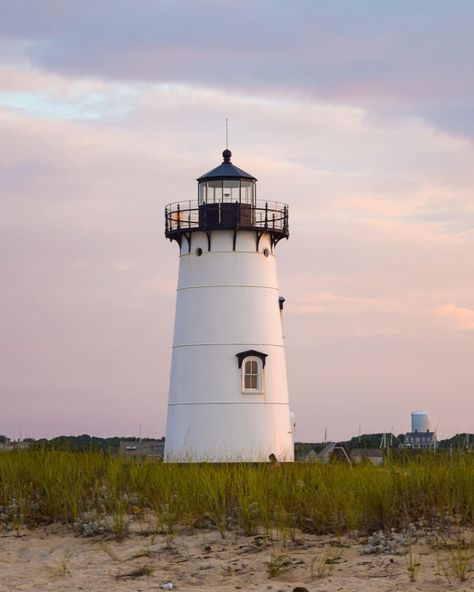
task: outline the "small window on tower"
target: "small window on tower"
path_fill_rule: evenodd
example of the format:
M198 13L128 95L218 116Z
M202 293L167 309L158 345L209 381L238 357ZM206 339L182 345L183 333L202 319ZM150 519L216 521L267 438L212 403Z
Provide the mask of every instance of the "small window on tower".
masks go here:
M248 393L259 393L263 392L263 386L262 373L263 375L262 361L257 358L246 358L242 365L242 391Z
M255 350L247 350L236 354L238 362L238 367L241 372L241 389L243 394L260 394L264 392L265 388L265 365L268 354Z

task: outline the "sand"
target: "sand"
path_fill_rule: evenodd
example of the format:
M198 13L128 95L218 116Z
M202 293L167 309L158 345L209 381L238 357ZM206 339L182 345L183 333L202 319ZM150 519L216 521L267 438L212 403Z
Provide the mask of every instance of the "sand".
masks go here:
M83 591L92 592L118 591L129 592L160 590L160 584L171 581L176 590L199 592L218 591L290 591L299 586L309 591L352 592L407 590L435 591L448 590L474 590L474 571L464 583L454 574L452 562L456 552L447 545L438 545L425 541L414 544L412 548L413 563L418 564L414 582L409 580L409 556L393 554L363 554L368 540L344 537L318 536L299 533L294 541L271 540L266 536L250 537L229 533L223 540L218 532L211 530L180 534L173 538L136 531L119 542L110 537L85 538L75 535L71 528L63 525L21 531L19 536L12 532L0 532L0 591Z

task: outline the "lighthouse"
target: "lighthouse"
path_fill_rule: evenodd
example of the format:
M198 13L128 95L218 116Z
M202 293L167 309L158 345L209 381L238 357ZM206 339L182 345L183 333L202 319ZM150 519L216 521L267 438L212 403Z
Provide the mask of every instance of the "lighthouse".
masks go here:
M289 236L287 204L257 199L257 178L232 164L230 150L225 149L221 164L197 179L197 199L169 204L165 209L165 236L179 245L179 270L169 392L165 448L165 462L260 462L275 458L281 461L294 460L293 424L289 406L286 365L282 326L283 298L279 295L276 260L276 247L280 240Z

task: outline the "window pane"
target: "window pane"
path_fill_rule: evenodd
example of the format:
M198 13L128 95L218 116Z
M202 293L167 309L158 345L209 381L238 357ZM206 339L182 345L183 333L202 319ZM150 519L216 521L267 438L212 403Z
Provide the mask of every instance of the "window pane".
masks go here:
M240 181L230 180L224 180L223 183L224 191L223 189L224 197L223 201L230 202L238 202L240 198Z
M250 359L246 359L243 363L243 389L246 390L259 392L261 388L262 380L261 373L262 375L262 368L260 363L258 360Z
M209 181L207 187L208 185L207 194L207 203L218 202L222 202L222 180L218 181Z
M250 203L248 204L254 203L254 182L247 180L241 180L241 201L244 203Z
M199 187L198 193L199 205L205 203L206 199L206 182L201 182L198 187Z

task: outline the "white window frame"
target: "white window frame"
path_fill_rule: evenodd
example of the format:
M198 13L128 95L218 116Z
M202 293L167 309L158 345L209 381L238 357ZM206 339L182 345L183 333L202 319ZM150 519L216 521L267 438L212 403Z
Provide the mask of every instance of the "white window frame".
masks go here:
M261 359L255 356L248 356L242 360L241 373L241 387L242 393L247 394L262 394L264 391L264 370L263 363ZM245 388L245 379L246 373L245 371L247 362L257 362L257 389L249 388Z

